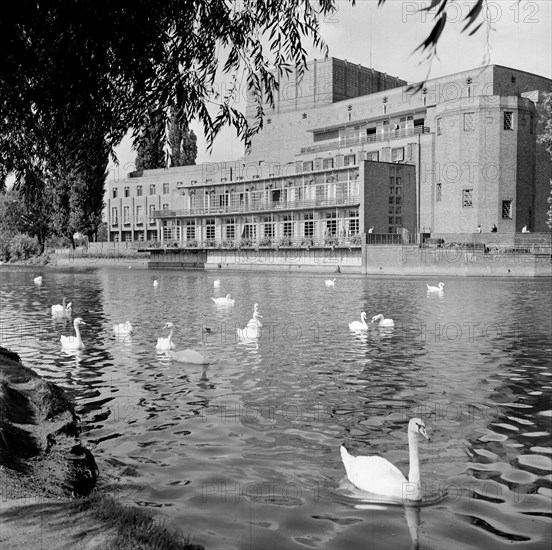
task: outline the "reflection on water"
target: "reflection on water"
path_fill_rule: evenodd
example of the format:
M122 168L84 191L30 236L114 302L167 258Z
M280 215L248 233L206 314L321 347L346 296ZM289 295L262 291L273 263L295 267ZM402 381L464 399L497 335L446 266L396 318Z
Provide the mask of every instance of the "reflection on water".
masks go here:
M507 547L542 548L550 546L552 488L551 409L551 301L549 281L523 280L447 279L444 293L428 293L425 279L341 277L335 287L327 290L322 276L217 273L222 286L215 289L210 273L95 269L45 272L42 286L35 287L31 270L1 267L0 276L0 343L17 351L29 367L72 392L90 444L102 468L102 484L135 503L157 508L170 526L178 527L208 548L492 548ZM425 505L421 508L366 503L362 496L347 492L338 448L343 441L356 454L381 454L408 474L407 421L412 415L423 417L433 440L419 446ZM178 364L154 348L166 322L174 322L177 348L201 350L201 326L213 329L205 338L211 365ZM264 317L260 337L240 343L236 332L250 316L256 302ZM71 331L73 318L80 316L88 324L81 329L85 350L62 351L59 337ZM348 330L364 311L371 317L381 311L396 323L392 331L373 326L362 332ZM66 296L73 304L72 319L53 319L49 308ZM116 337L112 325L131 321L133 334ZM231 293L235 306L219 308L210 300Z

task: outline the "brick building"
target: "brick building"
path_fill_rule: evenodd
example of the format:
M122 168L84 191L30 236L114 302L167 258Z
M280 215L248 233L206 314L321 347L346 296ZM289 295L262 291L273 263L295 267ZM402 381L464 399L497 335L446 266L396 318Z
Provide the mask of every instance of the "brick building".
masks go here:
M495 65L429 80L415 93L402 80L336 59L310 62L301 81L293 76L282 81L273 106L267 106L264 129L254 137L251 152L243 159L222 163L133 173L123 182L109 182L107 213L111 240L133 240L159 238L208 241L235 238L266 239L310 238L311 226L317 239L328 233L349 236L364 233L373 225L376 233L418 232L447 233L471 233L480 224L485 232L495 223L500 233L518 233L525 224L533 231L545 231L552 165L543 147L536 144L538 116L544 93L552 90L552 81L526 72ZM255 116L251 107L247 107L247 117Z

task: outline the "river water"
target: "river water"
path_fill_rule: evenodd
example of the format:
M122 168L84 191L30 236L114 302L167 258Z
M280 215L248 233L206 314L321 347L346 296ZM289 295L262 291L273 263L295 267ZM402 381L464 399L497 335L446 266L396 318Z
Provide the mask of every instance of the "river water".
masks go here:
M26 366L67 389L77 405L87 445L93 450L101 469L101 486L123 499L154 510L169 528L179 529L207 549L375 549L550 548L552 521L552 386L551 289L549 280L446 278L444 293L426 293L426 282L437 284L439 280L339 276L334 288L327 288L321 275L183 272L112 268L46 269L41 287L32 284L39 269L2 267L0 273L0 344L19 352ZM338 447L344 442L352 454L380 454L408 473L407 421L415 415L424 418L432 441L420 443L420 466L425 498L421 508L376 503L347 482ZM211 363L207 366L173 362L154 347L167 321L174 323L176 347L201 350L202 325L212 330L203 337ZM80 315L87 324L82 327L83 352L63 352L59 336L73 332L71 319L53 319L48 308L65 296L73 303L73 319ZM362 333L350 331L348 325L364 311L371 317L379 312L395 320L395 329L385 332L374 325ZM264 324L258 341L238 342L236 328L245 326L251 317L256 302ZM128 321L136 328L132 336L116 339L111 326ZM232 293L234 306L217 306L210 298ZM220 289L212 286L216 276L222 281Z

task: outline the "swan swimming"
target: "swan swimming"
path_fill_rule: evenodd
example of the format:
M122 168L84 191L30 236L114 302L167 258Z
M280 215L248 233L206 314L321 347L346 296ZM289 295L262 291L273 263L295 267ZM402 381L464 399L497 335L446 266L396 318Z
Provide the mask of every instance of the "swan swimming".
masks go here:
M335 277L332 281L331 279L325 280L325 285L328 287L334 287L335 285L336 278Z
M123 323L115 324L113 326L113 330L115 334L115 336L119 337L128 335L132 334L132 333L134 329L130 321L125 322L127 323Z
M62 303L62 304L51 305L51 314L56 316L65 315L70 315L71 313L71 308L72 304L70 301L67 305L67 298L63 296Z
M394 322L392 319L388 319L384 318L383 314L380 314L376 315L372 318L371 323L375 321L380 320L379 324L378 326L383 328L388 327L394 327Z
M171 358L176 361L181 362L187 363L200 364L205 365L210 363L210 360L208 356L204 337L203 332L211 333L211 329L207 328L202 332L202 353L191 349L180 350L176 351L169 350L168 352Z
M154 280L153 282L153 286L156 287L160 286L159 285L159 284L158 280Z
M61 336L60 340L63 348L71 350L75 350L84 348L80 333L79 325L85 325L87 324L79 317L74 320L73 326L74 325L76 336Z
M235 300L231 298L231 294L227 294L226 297L216 298L211 297L211 298L215 304L220 305L234 305L235 301Z
M214 287L217 288L221 287L221 281L218 279L214 281Z
M355 457L351 456L342 444L340 451L342 459L349 481L358 488L374 494L399 500L420 501L422 497L418 450L418 433L430 442L424 422L419 418L414 418L409 421L408 428L409 460L410 464L408 481L400 470L389 461L379 456L361 456Z
M350 330L368 330L369 326L366 322L367 313L363 312L361 314L361 321L354 321L350 323L349 322L349 326Z
M157 343L156 345L156 349L161 350L168 350L173 349L176 347L174 342L172 341L172 337L174 330L174 324L171 322L167 322L163 328L167 328L171 330L170 331L168 337L158 337Z
M33 280L36 285L42 285L43 281L43 277L42 276L38 276L33 279Z
M433 286L427 285L427 291L430 292L443 292L444 286L445 285L441 282L437 285L439 286Z
M237 333L239 338L243 341L252 341L260 336L260 328L262 327L262 323L259 320L261 317L256 308L253 313L253 317L249 321L246 327L242 329L237 327Z

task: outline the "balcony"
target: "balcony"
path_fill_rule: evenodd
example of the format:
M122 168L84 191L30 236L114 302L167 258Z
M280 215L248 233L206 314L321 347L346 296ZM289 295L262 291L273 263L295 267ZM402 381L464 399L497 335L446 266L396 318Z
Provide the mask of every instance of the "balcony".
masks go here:
M324 141L319 144L301 148L301 153L313 153L338 149L362 145L370 143L382 142L417 135L431 133L429 127L425 126L414 126L416 127L406 129L390 130L381 133L330 141Z
M225 215L245 213L250 214L272 211L283 211L342 206L359 206L360 200L358 193L330 199L321 199L297 201L251 201L238 205L234 205L203 207L198 207L191 209L169 210L156 210L153 214L154 218L159 218L163 219L170 218L185 217L207 215Z

